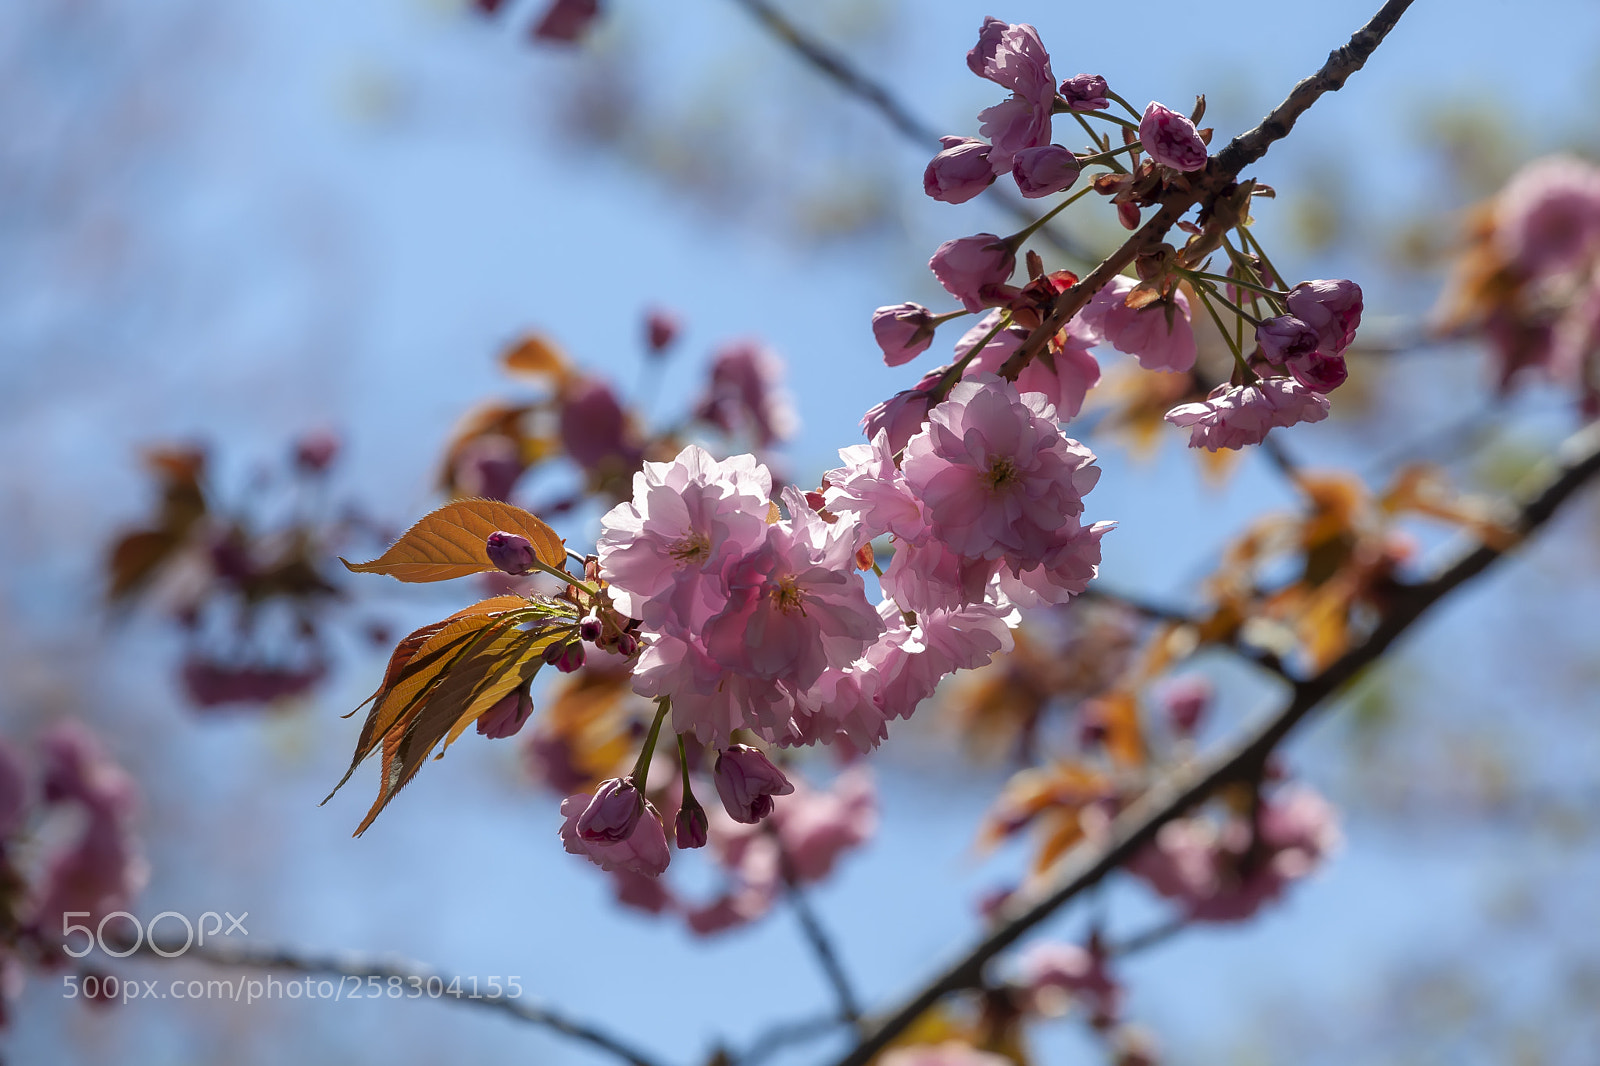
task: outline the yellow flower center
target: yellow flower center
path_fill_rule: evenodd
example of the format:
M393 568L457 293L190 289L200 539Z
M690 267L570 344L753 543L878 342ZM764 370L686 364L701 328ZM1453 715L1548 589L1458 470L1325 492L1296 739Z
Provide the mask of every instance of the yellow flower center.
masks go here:
M668 553L671 557L681 563L692 563L704 561L709 555L710 547L709 538L700 533L693 533L674 544L669 548Z
M999 456L993 460L984 476L984 480L992 490L997 490L1018 480L1018 473L1014 460L1009 456Z
M769 589L769 594L775 606L785 614L796 612L805 613L802 597L792 577L783 577Z

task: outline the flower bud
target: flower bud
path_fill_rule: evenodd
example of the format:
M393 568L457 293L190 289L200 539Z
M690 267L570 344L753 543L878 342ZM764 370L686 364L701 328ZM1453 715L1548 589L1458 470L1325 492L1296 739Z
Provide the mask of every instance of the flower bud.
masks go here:
M639 644L638 638L633 634L626 632L620 635L616 647L616 652L624 658L631 657L638 650Z
M649 311L646 318L646 339L648 354L659 356L675 341L681 329L681 322L677 315L665 309L656 308Z
M1203 718L1213 696L1213 686L1207 678L1197 673L1173 679L1160 690L1160 701L1168 722L1174 733L1185 738L1192 737Z
M878 308L873 314L872 325L874 336L882 351L886 365L897 366L907 362L928 348L934 337L935 327L930 309L916 303L907 302Z
M1332 356L1341 354L1354 338L1363 311L1363 294L1358 284L1346 279L1334 280L1313 280L1299 283L1290 291L1286 301L1290 313L1304 320L1321 338L1320 348Z
M476 728L478 733L491 739L503 739L518 733L532 713L533 706L527 686L522 686L506 695L477 719Z
M1105 78L1099 75L1079 74L1060 83L1060 93L1072 111L1087 111L1105 109L1110 105L1107 96L1109 88Z
M1063 191L1068 188L1077 180L1081 168L1074 153L1061 146L1052 144L1020 150L1016 155L1012 172L1019 189L1025 198L1037 198Z
M999 236L987 232L971 236L952 239L941 244L930 259L929 266L944 288L961 302L968 312L977 312L992 304L1006 302L1014 293L1008 294L1003 291L1016 267L1015 251Z
M728 814L736 821L746 824L755 824L771 813L774 807L773 796L791 794L795 789L781 771L771 763L763 752L747 745L735 744L719 753L714 769L714 778L719 795Z
M1206 167L1208 156L1206 145L1190 119L1155 102L1150 102L1139 125L1139 136L1143 150L1157 163L1182 172L1192 172L1202 170Z
M631 837L645 810L644 797L630 778L610 778L603 781L577 820L575 829L579 838L590 843L614 843Z
M1287 360L1287 368L1294 379L1313 392L1326 394L1345 382L1348 376L1348 369L1344 356L1329 354L1320 349Z
M1303 320L1293 315L1280 315L1262 322L1256 329L1255 336L1264 358L1272 365L1282 367L1289 359L1315 352L1320 341L1318 333Z
M563 673L573 673L584 665L586 656L583 643L579 641L565 641L552 644L544 653L544 661Z
M580 621L579 628L580 639L590 643L598 641L603 631L603 623L597 614L591 612Z
M976 196L996 179L989 159L990 145L980 139L951 136L940 137L943 149L933 157L925 170L924 179L925 193L934 199L953 204L963 203Z
M529 540L517 534L497 530L486 537L486 551L490 562L498 569L508 574L519 575L529 573L537 557Z
M677 815L675 823L675 841L678 848L686 850L702 847L708 842L708 819L704 808L690 795L685 800Z

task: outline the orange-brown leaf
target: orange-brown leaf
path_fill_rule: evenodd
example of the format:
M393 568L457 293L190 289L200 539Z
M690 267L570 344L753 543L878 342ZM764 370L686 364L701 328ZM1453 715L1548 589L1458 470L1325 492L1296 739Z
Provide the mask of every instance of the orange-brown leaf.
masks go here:
M564 543L545 522L521 508L496 500L474 498L453 502L423 517L377 560L356 564L340 559L353 572L386 574L406 582L427 582L444 580L497 569L487 556L486 539L492 532L505 531L527 537L540 561L559 570L565 561Z
M551 377L560 385L573 375L570 362L555 344L547 338L538 334L528 334L519 340L502 354L502 364L506 371Z

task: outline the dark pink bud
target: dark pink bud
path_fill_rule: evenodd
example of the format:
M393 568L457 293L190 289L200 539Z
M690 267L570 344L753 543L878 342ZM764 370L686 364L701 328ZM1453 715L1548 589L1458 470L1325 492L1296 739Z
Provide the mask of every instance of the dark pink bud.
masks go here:
M873 314L872 325L874 336L882 351L887 366L897 366L909 361L929 347L935 332L932 313L928 308L916 303L907 302L878 308Z
M990 145L980 139L952 136L941 137L943 149L932 158L924 172L924 188L926 195L936 200L954 204L966 202L979 194L996 179L989 157Z
M1073 111L1085 111L1105 109L1109 106L1107 95L1109 90L1107 82L1102 75L1079 74L1061 83L1059 92Z
M774 806L773 796L791 794L795 789L780 770L771 763L763 752L749 745L734 744L720 753L714 766L714 777L717 789L727 812L736 821L746 824L755 824L771 813Z
M872 439L880 429L887 433L891 450L897 452L904 449L911 437L917 433L926 420L929 408L930 391L937 382L942 369L931 372L919 381L916 388L900 392L870 409L862 418L861 425L868 439Z
M579 627L580 639L592 643L596 642L600 637L603 631L603 624L600 618L594 613L590 613L581 620Z
M324 472L331 464L337 456L340 446L339 438L331 432L320 431L306 434L296 442L294 450L294 463L299 470L305 473L315 474Z
M945 289L959 300L969 312L977 312L993 304L1006 302L1014 293L1002 292L1015 269L1015 253L997 234L981 233L971 236L949 240L941 244L930 259L929 267Z
M1118 222L1127 230L1136 230L1140 224L1140 210L1137 205L1129 201L1117 203Z
M1345 382L1348 375L1346 360L1342 355L1330 355L1319 349L1312 352L1289 359L1286 367L1297 382L1314 392L1326 394Z
M1054 144L1022 149L1016 154L1012 174L1024 198L1037 198L1064 191L1077 180L1081 168L1074 154L1064 147Z
M615 456L629 462L628 420L621 404L608 384L597 379L587 378L567 386L562 392L559 419L559 433L563 447L570 458L587 470L593 470Z
M1192 737L1202 720L1213 698L1213 687L1210 681L1202 675L1192 674L1174 679L1160 689L1160 701L1173 732L1182 737Z
M687 850L702 847L708 842L708 817L703 807L690 796L679 810L675 823L675 841L678 848Z
M646 317L646 333L647 349L651 355L659 355L674 342L681 331L681 321L677 315L665 309L656 308L649 311Z
M503 531L495 531L486 538L486 552L491 563L502 572L514 575L526 574L533 569L536 555L530 542L520 535Z
M573 673L584 665L586 656L583 643L579 641L553 643L544 653L544 661L563 673Z
M1303 320L1319 334L1321 350L1334 355L1340 355L1353 340L1361 319L1363 307L1363 295L1359 285L1347 279L1306 281L1294 286L1286 300L1289 311Z
M524 686L508 694L477 719L476 728L478 733L491 739L502 739L515 735L525 724L532 712L533 707L528 688Z
M630 633L624 633L619 636L616 648L617 653L625 658L630 657L638 650L638 638Z
M1275 366L1283 366L1289 359L1310 354L1317 349L1320 339L1317 331L1295 315L1281 315L1262 322L1256 329L1255 335L1265 360Z
M592 843L614 843L630 838L645 811L645 799L630 778L613 778L603 781L576 822L576 833L582 840Z
M1191 172L1205 169L1208 157L1206 146L1191 119L1152 101L1140 121L1139 134L1143 150L1157 163L1182 172Z
M577 41L599 13L598 0L554 0L533 28L532 35L535 39L568 43Z

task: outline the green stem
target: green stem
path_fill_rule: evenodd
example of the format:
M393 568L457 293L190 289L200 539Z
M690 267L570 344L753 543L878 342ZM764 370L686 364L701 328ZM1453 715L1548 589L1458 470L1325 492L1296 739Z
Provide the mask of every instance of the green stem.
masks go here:
M1231 277L1200 271L1186 271L1185 273L1192 278L1205 279L1255 291L1269 296L1280 297L1286 296L1287 293L1238 277Z
M536 557L533 564L533 568L552 576L559 578L565 582L583 590L592 596L598 595L598 590L583 580L574 576L565 570L552 567Z
M1119 154L1135 152L1142 149L1142 142L1135 140L1122 146L1086 156L1077 157L1080 168L1098 164L1105 164Z
M1281 284L1285 283L1285 278L1272 262L1261 243L1246 224L1242 223L1237 227L1243 241L1248 245L1253 246L1256 254L1260 259L1276 283Z
M1107 89L1107 97L1123 107L1132 115L1137 119L1142 120L1143 116L1141 112L1136 109L1123 98L1115 92Z
M682 791L683 795L682 805L687 806L693 803L698 804L693 796L685 747L684 735L680 732L677 736L677 747L680 766Z
M963 309L960 309L943 314L933 316L930 320L931 325L936 327L955 319L973 313Z
M1099 110L1093 110L1076 113L1114 123L1129 129L1138 130L1140 122L1124 119L1107 111ZM1129 110L1137 119L1143 119L1141 115L1119 98L1115 99Z
M930 407L942 401L960 378L971 361L1002 331L1010 325L1012 314L1008 309L992 329L975 345L969 351L946 370L930 394Z
M1230 350L1247 383L1254 383L1256 376L1249 367L1242 354L1242 347L1236 344L1209 298L1205 287L1196 285L1195 290Z
M670 697L662 697L658 699L658 710L653 721L643 747L633 769L632 778L636 787L641 793L645 792L650 764L653 757L662 723L670 710Z
M1019 248L1033 234L1063 210L1093 190L1093 184L1086 184L1084 188L1067 198L1037 219L1027 227L1005 239L1005 243L1014 251Z

